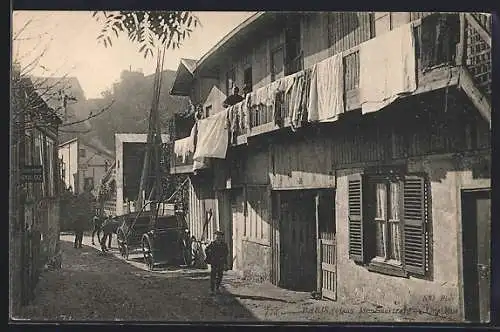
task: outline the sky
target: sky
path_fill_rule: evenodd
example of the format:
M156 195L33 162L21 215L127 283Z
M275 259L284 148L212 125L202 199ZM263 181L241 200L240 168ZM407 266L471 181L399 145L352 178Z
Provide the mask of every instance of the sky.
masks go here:
M100 98L102 92L119 80L120 74L123 70L142 70L146 76L155 72L156 57L144 59L144 55L138 51L140 46L129 41L125 35L113 40L112 48L106 48L96 41L102 27L92 16L92 11L16 11L13 16L12 29L14 38L12 50L12 57L19 60L22 66L30 75L59 77L65 75L77 77L85 93L86 98ZM169 50L165 57L164 69L176 70L181 58L199 59L214 46L217 42L254 12L195 12L201 22L202 26L195 29L190 38L184 41L180 49Z

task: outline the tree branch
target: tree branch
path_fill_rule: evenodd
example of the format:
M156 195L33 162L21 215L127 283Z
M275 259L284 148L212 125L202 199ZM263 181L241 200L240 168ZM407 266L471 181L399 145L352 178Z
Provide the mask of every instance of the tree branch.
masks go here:
M98 113L94 114L91 113L87 118L69 123L63 124L58 127L63 127L72 125L84 122L96 117L100 115L111 108L111 107L115 101L113 100L112 99L111 103L99 111Z

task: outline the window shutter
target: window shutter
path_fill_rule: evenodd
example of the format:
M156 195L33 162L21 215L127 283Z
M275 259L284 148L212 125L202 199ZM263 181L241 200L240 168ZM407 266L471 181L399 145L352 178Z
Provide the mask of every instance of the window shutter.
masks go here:
M362 184L362 174L354 174L348 177L348 207L349 229L349 258L360 263L364 262L364 246L363 217Z
M426 204L427 194L427 189L424 177L413 175L405 176L403 194L403 224L404 264L407 271L421 276L425 275L426 267L426 230L427 208Z

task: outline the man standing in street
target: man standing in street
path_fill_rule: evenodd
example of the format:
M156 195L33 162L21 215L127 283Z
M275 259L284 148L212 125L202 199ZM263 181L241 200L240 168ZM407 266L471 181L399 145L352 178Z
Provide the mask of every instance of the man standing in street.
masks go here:
M97 233L98 242L100 243L100 233L102 225L102 220L98 215L96 212L92 220L93 227L92 236L92 245L96 245L95 244L94 238L96 233Z
M215 240L209 244L205 250L206 258L206 263L211 265L210 280L210 284L211 294L218 293L221 291L219 290L223 275L223 271L227 268L227 263L228 249L227 245L223 240L223 232L219 231L215 231Z
M80 214L76 214L75 217L73 224L73 228L75 236L74 247L75 248L82 248L83 235L86 228L86 222L87 220Z

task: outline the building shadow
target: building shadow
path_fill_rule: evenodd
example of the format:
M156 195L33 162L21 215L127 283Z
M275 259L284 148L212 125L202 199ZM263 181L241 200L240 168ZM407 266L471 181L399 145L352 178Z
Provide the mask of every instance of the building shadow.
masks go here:
M162 273L151 272L129 263L111 253L103 253L95 247L84 244L82 248L77 249L73 247L73 237L61 238L61 248L63 252L63 264L60 271L47 271L40 286L37 290L35 299L23 318L34 320L53 321L65 320L86 322L107 321L135 322L139 321L176 323L195 322L258 321L255 315L228 292L215 296L210 295L210 283L207 272L182 270L181 273L172 272ZM82 289L83 285L95 285L90 287ZM78 299L79 303L74 303L73 299Z

